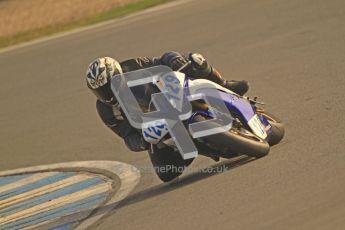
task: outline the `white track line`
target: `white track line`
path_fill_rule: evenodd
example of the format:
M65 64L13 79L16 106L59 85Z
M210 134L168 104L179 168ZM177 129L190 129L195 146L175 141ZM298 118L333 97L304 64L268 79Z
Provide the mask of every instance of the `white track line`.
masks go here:
M53 201L46 202L18 212L12 214L4 217L0 217L0 224L8 224L19 220L25 218L44 212L61 207L68 204L73 203L86 198L109 191L110 192L112 188L110 182L101 184L70 194L51 200Z
M43 42L55 39L74 34L104 26L117 23L118 24L129 21L129 19L136 19L132 21L136 21L141 19L140 18L162 10L173 7L190 2L196 0L176 0L171 2L156 6L136 12L126 16L109 20L88 26L83 27L68 31L64 32L57 33L57 34L45 37L22 43L12 46L6 48L0 49L0 54L14 50L29 46Z
M25 200L31 199L35 197L49 193L76 183L89 179L94 178L88 175L76 175L69 178L64 179L38 188L19 194L15 196L12 196L6 199L2 200L0 200L0 210L5 207L7 207L15 204Z
M0 193L2 193L19 187L35 182L50 176L56 175L59 172L46 172L48 173L40 174L36 174L26 178L24 178L18 181L13 182L4 186L1 186L0 189Z
M87 161L83 162L75 162L61 163L49 165L45 165L28 168L19 169L0 172L0 176L7 176L20 174L27 173L35 173L53 171L73 171L88 172L93 173L100 174L109 178L115 181L120 179L121 183L120 187L112 197L109 201L102 205L105 207L100 207L93 212L91 216L87 216L92 212L82 212L76 216L80 219L87 217L89 217L79 224L75 229L82 230L89 228L98 221L110 211L114 209L119 203L123 199L130 194L130 193L135 187L139 181L140 177L140 173L138 169L131 165L119 162L113 161ZM62 219L60 223L64 223L64 219Z

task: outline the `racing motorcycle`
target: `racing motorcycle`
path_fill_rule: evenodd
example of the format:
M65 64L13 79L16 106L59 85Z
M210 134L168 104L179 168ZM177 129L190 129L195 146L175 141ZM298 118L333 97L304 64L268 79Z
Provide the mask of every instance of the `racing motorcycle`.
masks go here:
M252 99L248 97L239 95L234 92L206 79L194 79L187 76L180 71L191 63L188 63L174 73L178 80L168 82L158 78L151 87L150 91L151 95L160 92L167 92L179 88L197 89L206 83L211 85L218 90L221 99L225 104L233 119L231 128L225 132L197 138L193 140L199 154L209 157L217 161L221 158L227 159L241 155L246 155L252 157L259 158L268 154L270 147L279 143L284 136L284 126L280 119L265 110L260 106L265 103L259 102L256 97ZM183 159L178 149L165 124L147 126L141 130L144 138L151 146L149 153L150 158L158 176L162 181L167 182L172 180L182 174L183 170L192 163L193 159ZM193 123L206 121L212 119L214 114L208 104L203 100L191 101L192 109L192 115L183 122L187 129L188 125ZM151 100L146 107L146 111L151 111L154 106Z

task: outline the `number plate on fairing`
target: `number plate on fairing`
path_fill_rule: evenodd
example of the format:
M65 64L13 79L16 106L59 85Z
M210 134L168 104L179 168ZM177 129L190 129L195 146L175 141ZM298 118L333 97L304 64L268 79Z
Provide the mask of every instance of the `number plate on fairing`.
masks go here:
M162 93L163 92L173 107L180 111L182 107L183 103L183 93L184 95L183 89L183 85L185 77L186 76L182 73L177 72L173 72L163 76L158 80L156 84Z
M267 134L265 130L265 128L257 114L255 114L248 122L249 127L251 128L254 133L254 134L263 139L265 139L267 138Z
M153 125L143 129L142 132L144 139L148 142L152 144L156 144L168 133L168 129L166 125L164 124L161 124L157 125Z
M167 98L173 107L180 111L181 111L183 103L183 85L185 77L184 73L173 72L164 75L159 78L155 84L159 89ZM142 129L143 136L146 141L152 144L156 144L169 132L166 124L162 123L155 124L149 125Z

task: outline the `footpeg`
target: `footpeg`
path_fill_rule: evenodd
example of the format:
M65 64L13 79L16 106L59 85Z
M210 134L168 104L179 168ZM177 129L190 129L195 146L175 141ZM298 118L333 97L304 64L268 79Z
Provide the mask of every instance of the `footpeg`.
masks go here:
M263 102L261 102L257 100L259 98L256 96L252 99L248 97L243 97L248 100L253 104L265 105L265 103Z

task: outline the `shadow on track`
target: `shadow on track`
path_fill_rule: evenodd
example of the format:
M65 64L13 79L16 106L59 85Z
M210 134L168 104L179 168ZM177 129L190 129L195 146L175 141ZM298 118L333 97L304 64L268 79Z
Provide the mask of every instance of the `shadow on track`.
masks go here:
M245 156L220 162L211 166L196 172L191 173L174 180L168 183L164 183L154 186L131 195L121 201L114 211L122 207L143 201L152 197L154 197L185 186L201 180L210 177L230 170L240 166L248 163L257 159L251 157Z

